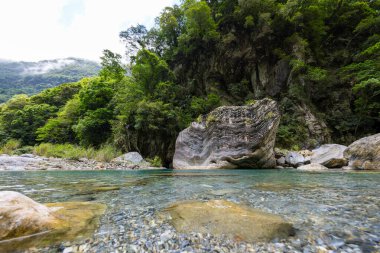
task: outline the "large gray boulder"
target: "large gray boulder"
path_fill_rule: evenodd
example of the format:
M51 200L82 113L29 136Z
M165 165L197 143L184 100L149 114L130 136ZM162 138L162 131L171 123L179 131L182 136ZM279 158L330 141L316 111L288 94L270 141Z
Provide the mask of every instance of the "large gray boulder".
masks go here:
M348 146L344 153L344 157L349 160L349 166L355 169L376 170L380 170L380 133L360 139Z
M311 158L311 163L315 163L320 164L329 168L340 168L347 165L347 159L344 158L343 154L347 147L342 145L336 144L325 144L316 149L315 148L312 152L313 154Z
M229 169L241 167L248 168L274 168L276 164L273 148L274 148L275 138L280 118L280 114L276 102L270 99L264 99L255 102L254 104L246 106L224 106L216 109L205 116L198 122L193 122L191 126L181 132L177 138L173 164L174 169Z

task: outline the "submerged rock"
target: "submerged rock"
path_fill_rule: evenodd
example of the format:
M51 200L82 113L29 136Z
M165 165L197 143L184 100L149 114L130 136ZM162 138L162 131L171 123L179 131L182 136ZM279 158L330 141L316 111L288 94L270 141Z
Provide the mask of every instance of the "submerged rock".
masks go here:
M316 149L312 150L313 154L311 158L311 163L315 163L320 164L329 168L339 168L347 165L347 160L343 155L344 152L347 147L342 145L336 144L325 144Z
M177 231L184 233L196 232L199 233L209 233L215 235L225 235L233 239L242 240L250 242L269 241L275 238L285 238L295 234L292 225L277 215L267 213L227 201L223 200L211 200L206 202L192 201L176 203L166 209L169 213L172 219L170 221Z
M9 191L0 191L0 249L5 250L10 247L11 249L35 246L41 246L65 240L72 240L78 237L83 237L91 235L98 225L99 220L99 216L103 214L106 208L104 204L85 202L75 202L53 203L44 205L36 202L20 193ZM16 243L11 239L18 238Z
M327 171L328 169L328 168L320 164L315 163L311 163L311 164L301 166L297 168L297 170L304 171Z
M269 99L264 99L258 101L252 105L246 106L226 106L220 107L211 112L199 122L193 122L191 126L181 132L177 138L173 164L174 169L229 169L241 167L248 168L274 168L276 164L273 150L276 132L279 124L280 116L276 101Z
M360 139L354 142L346 149L343 156L349 160L349 166L355 169L376 170L380 170L380 133Z

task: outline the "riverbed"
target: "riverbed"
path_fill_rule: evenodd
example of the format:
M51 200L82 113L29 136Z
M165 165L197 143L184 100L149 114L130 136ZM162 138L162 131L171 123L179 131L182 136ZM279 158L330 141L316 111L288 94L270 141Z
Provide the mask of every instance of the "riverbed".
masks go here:
M53 245L34 245L30 252L142 252L306 252L380 252L380 172L348 172L336 171L320 173L309 173L292 170L236 170L184 171L162 170L118 171L28 171L0 172L0 190L8 190L20 192L41 203L76 201L89 201L107 204L107 210L101 219L99 227L92 236L71 241L54 242ZM163 210L172 203L185 200L204 200L223 199L282 216L286 220L293 224L296 230L295 236L285 239L276 239L270 242L251 243L210 234L192 233L177 233L170 223L170 218L162 214ZM21 241L14 245L15 250L25 251Z

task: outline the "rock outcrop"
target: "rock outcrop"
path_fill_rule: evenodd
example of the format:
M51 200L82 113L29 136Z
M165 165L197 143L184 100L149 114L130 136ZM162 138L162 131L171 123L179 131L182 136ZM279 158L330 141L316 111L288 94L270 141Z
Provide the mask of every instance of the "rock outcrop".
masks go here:
M77 202L53 203L44 205L36 202L20 193L11 191L0 191L0 240L9 239L24 236L30 236L41 232L45 242L50 241L67 239L70 240L78 236L85 236L89 232L93 232L97 225L97 218L104 213L106 207L102 204L85 202Z
M276 102L270 99L264 99L255 102L254 104L246 106L226 106L220 107L211 112L199 122L193 122L191 126L181 132L177 139L173 163L174 169L229 169L241 167L246 168L275 168L274 146L275 138L280 118L278 107Z
M311 157L311 163L315 163L320 164L329 168L340 168L347 165L347 159L344 158L343 154L347 147L342 145L336 144L325 144L316 149L312 150L313 155Z
M196 201L181 202L173 204L165 210L171 215L171 222L178 232L185 233L195 232L204 233L209 233L215 235L225 235L233 239L251 242L264 241L269 241L276 238L285 238L295 233L292 225L277 215L267 213L244 206L239 205L225 200L211 200L206 202Z
M349 166L355 169L374 170L380 170L380 133L360 139L354 142L346 149L344 153L344 157L349 160Z

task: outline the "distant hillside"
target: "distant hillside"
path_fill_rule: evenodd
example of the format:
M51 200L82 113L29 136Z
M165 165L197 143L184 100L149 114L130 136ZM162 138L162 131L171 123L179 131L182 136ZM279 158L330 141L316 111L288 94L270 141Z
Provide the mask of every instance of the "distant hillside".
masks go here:
M14 95L23 93L31 95L39 92L44 89L56 86L63 83L74 82L79 80L84 77L97 75L97 74L100 69L100 65L96 62L74 58L67 58L63 59L46 60L37 62L18 62L2 60L0 58L0 103L4 102Z

